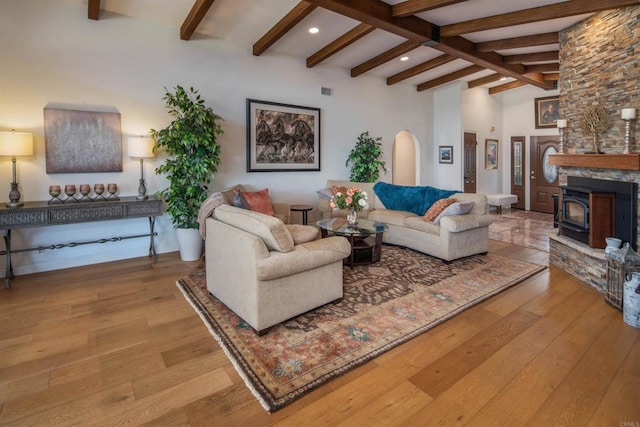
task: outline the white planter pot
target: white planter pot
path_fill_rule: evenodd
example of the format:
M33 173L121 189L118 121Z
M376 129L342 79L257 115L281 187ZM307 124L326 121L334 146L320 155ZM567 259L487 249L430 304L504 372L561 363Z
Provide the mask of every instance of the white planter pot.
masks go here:
M176 230L181 259L184 261L195 261L201 258L203 241L197 229L185 229L177 228Z

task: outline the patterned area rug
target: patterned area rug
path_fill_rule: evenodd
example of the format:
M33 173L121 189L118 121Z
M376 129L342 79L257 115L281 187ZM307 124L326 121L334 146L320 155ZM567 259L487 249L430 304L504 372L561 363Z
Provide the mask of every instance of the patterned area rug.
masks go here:
M177 284L224 350L253 393L267 411L273 412L330 380L370 360L380 354L420 334L472 306L546 268L492 254L475 256L455 261L449 264L406 248L384 245L381 263L344 269L344 297L339 301L325 305L274 327L263 337L256 336L248 325L207 292L204 266L200 267L187 277L179 280Z

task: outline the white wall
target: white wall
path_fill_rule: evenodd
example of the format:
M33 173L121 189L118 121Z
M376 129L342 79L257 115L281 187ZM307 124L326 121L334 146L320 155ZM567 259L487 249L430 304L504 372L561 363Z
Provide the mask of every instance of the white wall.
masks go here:
M256 188L269 187L273 200L302 203L315 203L315 191L323 187L327 179L348 179L345 158L361 132L367 130L374 136L382 137L386 162L391 166L392 141L398 130L409 130L421 145L423 184L428 182L432 157L431 111L432 93L417 93L414 86L398 84L388 88L383 79L366 76L351 78L347 70L319 66L309 70L302 59L267 53L259 57L252 56L250 45L236 45L216 39L199 38L189 41L179 40L178 29L104 12L99 21L87 20L86 6L58 0L0 0L0 123L0 129L32 132L36 139L35 156L18 160L18 172L23 200L48 200L48 185L117 182L121 195L136 195L139 176L138 161L124 156L122 173L68 174L45 174L43 106L55 105L79 109L114 109L121 113L123 142L128 137L166 126L171 120L162 103L163 87L171 88L177 84L196 87L211 108L223 117L222 162L213 185L213 190L244 182ZM248 98L321 108L321 172L245 173L245 102ZM14 265L17 275L146 255L148 242L145 238L121 242L14 255ZM14 248L35 246L139 233L147 228L145 219L14 230ZM158 222L157 248L160 253L177 250L174 233L168 217L164 215ZM10 159L0 158L0 203L7 202L11 170ZM146 163L147 188L150 193L165 187L167 181L151 172L163 159L157 158ZM334 96L320 96L320 86L332 88ZM390 181L392 176L386 175L381 180Z
M431 168L433 172L432 178L433 186L445 189L460 190L464 189L463 178L462 111L461 113L462 92L467 83L456 82L433 90L433 145L430 151L432 156ZM453 164L438 164L438 149L440 145L453 146Z

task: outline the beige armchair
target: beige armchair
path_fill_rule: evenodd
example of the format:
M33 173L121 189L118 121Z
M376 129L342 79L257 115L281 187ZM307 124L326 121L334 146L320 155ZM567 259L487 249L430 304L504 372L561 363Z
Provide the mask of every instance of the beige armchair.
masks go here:
M260 334L274 325L342 297L343 293L343 259L350 255L350 244L345 237L333 237L317 240L317 231L304 241L292 234L301 229L305 235L312 227L299 226L289 228L280 220L271 216L222 204L206 221L206 275L208 291L222 302Z

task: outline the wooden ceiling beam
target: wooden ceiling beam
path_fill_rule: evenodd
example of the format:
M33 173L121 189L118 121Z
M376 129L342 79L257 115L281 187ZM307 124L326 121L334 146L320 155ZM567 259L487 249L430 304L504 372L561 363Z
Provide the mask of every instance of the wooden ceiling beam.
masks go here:
M410 16L397 18L392 15L392 6L380 0L307 0L312 4L378 28L407 39L421 42L437 38L439 29L437 25L428 22L415 16Z
M306 1L301 1L274 26L253 45L253 55L258 56L265 52L265 51L314 10L315 10L317 6Z
M417 75L432 69L456 60L457 58L448 54L444 54L433 59L417 65L413 67L398 73L387 78L387 85L392 85L406 79Z
M534 64L526 65L526 71L527 73L534 72L554 72L559 71L561 65L557 62L553 63L539 64Z
M559 73L545 73L547 74L543 74L545 80L554 81L559 81L560 77Z
M454 81L458 79L484 70L484 68L477 65L473 65L454 72L423 83L417 85L417 91L423 91L429 89Z
M544 89L550 89L551 85L540 77L529 77L524 75L525 70L524 66L517 64L505 64L502 56L494 52L477 52L474 43L459 36L444 38L439 38L439 27L415 16L396 18L392 16L391 10L392 6L380 0L308 0L308 2L342 15L376 27L451 55L510 77L515 78Z
M88 0L88 19L97 20L99 20L100 6L100 0Z
M392 13L394 17L404 17L415 14L463 2L467 1L469 0L409 0L392 6Z
M606 10L621 8L631 6L638 5L638 0L570 0L564 2L522 10L446 25L441 27L441 37L447 37L500 28L517 25L525 24L566 17L599 12Z
M539 34L492 41L477 43L476 48L478 52L489 52L528 47L559 43L559 37L557 32L550 32L552 33Z
M477 87L497 81L505 77L497 73L496 73L474 80L468 82L468 87L469 89Z
M180 39L185 40L189 40L208 11L215 0L196 0L180 28Z
M351 77L356 77L374 68L392 60L404 54L421 46L420 43L410 40L408 40L362 63L351 69Z
M555 61L559 61L559 51L549 51L547 52L539 52L533 53L504 56L505 63L510 64L520 64L536 62Z
M488 93L491 95L495 94L512 89L524 86L527 83L525 83L521 81L511 81L513 82L505 83L505 84L489 88Z
M338 38L306 59L306 66L310 68L315 66L329 57L343 49L375 30L375 27L367 24L361 23L348 32Z

